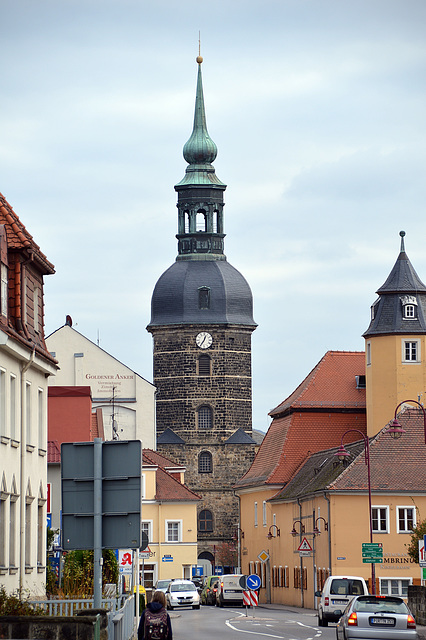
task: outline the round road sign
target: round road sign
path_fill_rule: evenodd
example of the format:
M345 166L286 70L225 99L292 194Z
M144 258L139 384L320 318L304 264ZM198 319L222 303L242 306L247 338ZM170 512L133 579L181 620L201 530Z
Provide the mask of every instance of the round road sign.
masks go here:
M248 589L252 590L256 590L260 587L261 583L261 578L255 574L252 574L247 577L246 581L246 585Z

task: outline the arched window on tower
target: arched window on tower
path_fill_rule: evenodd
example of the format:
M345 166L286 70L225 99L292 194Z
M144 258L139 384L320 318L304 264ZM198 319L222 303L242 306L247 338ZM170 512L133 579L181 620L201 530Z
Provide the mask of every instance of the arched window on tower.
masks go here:
M198 520L198 532L213 532L213 513L209 510L203 510L199 513Z
M199 473L212 473L213 469L212 460L212 454L208 451L203 451L199 454L198 461L198 469Z
M184 233L187 234L190 232L190 222L189 211L185 211L184 214Z
M199 408L197 412L198 420L198 428L204 429L208 429L212 428L213 420L212 411L211 407L207 406L208 405L204 405Z
M196 229L197 231L206 232L207 230L207 218L206 213L204 210L200 210L197 212L196 221Z
M201 376L210 376L211 374L211 360L209 356L207 355L201 355L198 359L198 375Z

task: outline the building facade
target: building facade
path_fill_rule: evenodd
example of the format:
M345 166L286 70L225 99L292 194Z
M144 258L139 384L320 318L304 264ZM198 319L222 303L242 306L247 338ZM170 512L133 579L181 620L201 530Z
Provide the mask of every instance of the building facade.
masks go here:
M46 344L59 363L60 368L56 378L51 380L50 385L63 386L90 386L93 407L102 409L105 439L141 440L143 445L149 448L155 448L155 387L149 382L73 328L71 319L68 315L66 323L46 338Z
M184 157L188 164L184 178L175 186L178 196L178 254L175 262L158 280L152 296L151 320L147 328L154 338L154 384L157 389L157 450L187 467L186 479L189 487L201 496L198 512L198 531L199 559L215 564L215 548L232 544L239 525L237 501L233 493L233 484L249 467L253 459L256 444L252 437L251 335L256 326L253 318L251 289L243 276L227 261L224 251L224 207L223 194L226 187L217 177L212 163L217 156L217 148L207 132L201 72L202 57L198 57L197 89L193 133L184 147Z
M4 197L0 193L0 266L1 270L0 305L0 580L7 592L26 590L33 595L43 595L46 579L46 512L47 490L47 385L48 377L55 374L57 367L56 361L48 352L44 338L44 300L43 277L54 273L54 267L47 259Z

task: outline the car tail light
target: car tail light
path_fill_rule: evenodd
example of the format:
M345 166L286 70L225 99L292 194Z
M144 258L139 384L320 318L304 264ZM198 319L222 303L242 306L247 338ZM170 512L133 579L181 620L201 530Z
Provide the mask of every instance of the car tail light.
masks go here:
M357 615L354 611L349 617L348 620L348 625L351 626L357 626Z
M416 623L414 618L410 613L407 617L407 628L416 628Z
M214 593L217 592L217 588L213 588L213 591Z
M325 603L324 601L325 606L329 606L329 598L327 597L325 597Z

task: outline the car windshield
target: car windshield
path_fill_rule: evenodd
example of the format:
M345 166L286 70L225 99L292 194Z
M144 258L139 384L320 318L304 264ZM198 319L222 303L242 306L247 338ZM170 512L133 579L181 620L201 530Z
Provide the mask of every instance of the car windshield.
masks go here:
M404 601L398 598L384 597L382 598L378 597L361 597L363 598L358 598L354 604L354 611L360 612L377 613L382 612L408 614L409 612L408 608Z
M332 583L330 589L330 593L334 595L360 595L364 593L363 586L361 581L356 579L353 580L345 578L339 579L332 579Z
M195 585L191 583L186 583L188 584L173 584L169 587L172 592L195 591L196 589Z
M157 589L159 589L167 587L170 582L170 580L159 580L157 583Z

